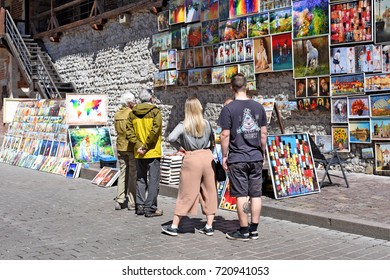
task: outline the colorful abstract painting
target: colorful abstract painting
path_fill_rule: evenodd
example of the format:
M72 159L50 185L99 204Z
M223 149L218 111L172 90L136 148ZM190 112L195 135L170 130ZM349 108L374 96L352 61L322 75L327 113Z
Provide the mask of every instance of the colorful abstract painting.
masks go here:
M169 9L169 24L171 25L185 22L185 0L170 0Z
M269 14L270 20L270 32L271 34L275 34L287 32L291 32L292 30L292 12L291 8L286 8L288 9L284 9L273 11L272 10Z
M69 129L69 136L73 157L76 162L100 162L100 156L108 155L109 156L114 156L114 152L109 131L107 127L101 127L99 128L81 128Z
M204 45L208 45L215 44L219 42L219 32L218 28L219 28L218 20L212 20L210 21L202 22L202 44Z
M245 15L259 12L259 4L260 0L227 0L225 1L230 1L229 7L229 17L232 18Z
M292 58L292 42L291 33L287 33L285 34L281 34L272 36L272 49L273 61L272 59L273 65L273 71L278 71L291 70L293 69Z
M379 95L370 95L370 99L371 115L373 117L390 117L390 94L381 94Z
M275 197L277 199L292 197L316 193L320 191L309 139L307 134L287 134L283 135L271 135L267 136L267 145L269 168L270 175L272 179Z
M250 16L247 17L248 36L249 38L267 35L269 34L269 18L268 13L263 13L265 14L258 14Z
M386 142L388 143L376 143L375 146L375 155L376 171L386 172L386 173L390 172L390 143Z
M201 15L201 6L202 0L185 0L186 14L186 18L185 22L188 23L200 21Z
M219 4L219 0L202 0L201 13L201 21L206 21L211 20L218 19L219 12L218 8Z
M107 124L108 116L108 99L107 95L103 94L86 95L74 94L66 94L66 123L69 125L103 125Z

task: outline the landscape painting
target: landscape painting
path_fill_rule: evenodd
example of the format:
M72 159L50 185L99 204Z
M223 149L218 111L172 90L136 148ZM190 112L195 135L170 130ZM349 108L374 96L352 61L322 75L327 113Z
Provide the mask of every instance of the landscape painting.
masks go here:
M390 143L386 142L382 143L376 143L375 146L375 157L376 167L376 171L386 172L390 172Z
M250 16L247 17L248 36L249 38L267 35L269 34L269 18L268 13L264 13L266 14L258 14Z
M366 92L377 91L386 91L390 90L390 73L386 74L365 75L365 88Z
M349 135L350 143L371 143L371 142L370 121L350 121L349 124Z
M379 95L370 95L370 99L371 115L373 117L390 117L390 94L381 94Z
M371 120L371 124L372 140L390 140L390 118L372 118Z
M287 32L291 32L292 30L292 12L291 8L286 8L288 9L284 9L273 11L272 10L269 14L270 28L270 32L271 34L275 34Z
M390 23L389 25L390 19L390 0L379 0L381 1L376 0L375 3L374 9L375 31L375 43L377 44L386 42L390 42Z
M353 94L364 94L364 75L362 74L354 74L356 75L338 76L332 76L331 79L331 92L332 96L350 95Z

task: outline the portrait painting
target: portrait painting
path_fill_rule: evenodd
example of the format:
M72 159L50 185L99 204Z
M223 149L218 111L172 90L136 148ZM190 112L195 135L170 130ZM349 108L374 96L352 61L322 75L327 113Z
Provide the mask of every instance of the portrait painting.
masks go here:
M225 68L223 67L215 67L213 68L212 69L212 84L220 84L225 83Z
M331 48L331 74L343 74L347 73L348 68L347 63L347 48L339 47L335 47L337 48Z
M333 125L331 129L332 135L332 149L337 149L339 153L340 152L349 152L350 150L349 135L348 126L337 126Z
M331 79L331 95L334 96L348 95L355 94L364 94L365 87L364 74L353 74L355 75L337 76L332 76Z
M201 75L201 69L192 69L188 70L188 86L195 86L200 85L202 84Z
M348 97L348 118L352 119L361 118L369 118L370 116L370 101L369 96L351 96L353 97Z
M375 0L374 11L375 33L375 43L378 44L388 42L390 42L390 0L379 0L381 1Z
M249 14L256 13L259 11L259 4L260 0L225 0L230 2L229 17L232 18L241 16Z
M359 0L357 1L352 1L345 3L338 3L330 4L331 20L331 27L330 25L331 33L331 45L335 44L352 43L370 41L373 39L372 34L372 29L373 25L372 20L372 0Z
M307 78L307 96L310 97L317 97L318 95L318 89L319 91L318 82L318 78Z
M190 69L195 67L195 58L194 49L192 48L185 50L186 54L185 60L186 62L186 69Z
M260 73L272 71L272 65L271 44L271 39L270 35L265 37L257 38L253 40L254 42L254 50L255 56L254 60L255 64L255 73Z
M380 95L374 94L376 95L370 95L370 100L371 116L374 117L390 117L390 94L378 94Z
M270 11L269 15L270 27L270 34L276 34L280 33L291 32L292 30L292 21L293 21L291 8L287 8L287 9L276 10L274 11Z
M187 26L188 46L191 47L201 46L202 42L202 26L200 22L198 23L196 23L187 25Z
M295 97L298 98L302 98L307 97L306 80L307 79L295 79Z
M108 96L105 94L72 94L68 93L70 94L66 94L66 125L103 125L107 124L108 118Z
M166 51L161 51L159 54L159 68L160 70L164 70L168 69L168 52Z
M349 129L349 137L350 143L371 143L371 142L370 121L360 120L362 121L350 121L348 131Z
M330 77L319 77L319 96L325 97L329 97L330 95Z
M231 78L238 73L238 65L228 65L230 66L225 66L225 82L227 83L231 83Z
M294 65L294 78L307 77L312 76L316 76L329 75L330 72L329 67L329 55L328 40L328 36L318 37L309 39L297 40L293 41Z
M244 45L244 49L245 61L250 61L254 60L254 40L252 39L246 39L243 41ZM270 45L270 40L268 35L268 40L264 41Z
M267 151L269 166L269 170L272 180L275 198L279 199L317 193L320 191L318 180L308 134L304 133L298 134L267 135Z
M169 25L169 10L168 10L158 13L157 18L158 27L158 31L163 31L168 30L170 26Z
M201 8L202 0L185 0L186 15L186 19L185 22L187 23L196 22L200 21L201 17Z
M169 24L172 25L185 22L185 0L170 0L169 3Z
M285 34L273 35L272 38L272 53L273 71L278 71L291 70L293 69L292 60L292 44L291 33L287 33Z
M219 27L218 20L212 20L210 21L202 22L202 44L204 45L208 45L215 44L219 42L219 33L218 29Z
M347 123L348 121L348 103L347 98L332 98L331 101L331 122L334 123Z
M371 124L372 140L390 140L390 118L371 118Z
M292 5L293 15L293 38L301 38L322 35L329 33L329 17L328 0L300 0L298 1L293 1Z
M202 70L201 68L201 73L202 85L207 85L212 84L212 69L210 68L203 68Z
M195 65L196 69L198 67L202 67L203 65L203 48L201 47L196 47L195 49L194 47L195 61Z
M213 46L204 46L203 49L203 66L212 66L213 64Z
M177 83L177 70L168 70L167 73L167 85L176 85Z
M110 156L114 156L114 151L112 145L111 138L108 127L102 127L98 128L77 128L69 129L69 136L73 158L74 158L75 162L99 162L101 156L106 155Z
M386 91L390 90L390 73L386 73L388 74L380 74L366 75L365 78L365 91L367 92L380 91Z
M178 75L177 84L179 86L188 86L188 72L186 71L178 71Z
M375 146L375 171L386 172L386 173L390 172L390 143L388 142L384 142L380 143L376 143Z
M211 20L218 19L219 11L218 9L219 5L219 0L202 0L201 13L201 21L206 21Z
M230 19L226 21L222 22L220 20L219 25L219 30L220 42L223 42L240 39L247 38L247 21L245 17L244 18Z
M270 34L269 33L269 17L268 13L264 13L262 14L257 14L249 16L247 18L248 36L249 38L262 36Z
M154 75L154 87L161 87L166 85L166 72L164 71L158 71L160 72L155 72Z
M252 62L248 63L245 63L239 64L239 73L243 73L248 81L255 81L255 74L254 63Z
M186 59L185 50L178 50L177 53L177 58L176 69L179 70L184 70L186 67Z

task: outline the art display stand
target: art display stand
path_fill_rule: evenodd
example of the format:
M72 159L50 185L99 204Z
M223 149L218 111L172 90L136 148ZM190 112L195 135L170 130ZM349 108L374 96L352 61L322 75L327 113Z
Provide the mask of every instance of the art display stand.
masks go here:
M73 161L67 139L67 131L68 127L65 123L65 105L63 100L41 100L37 101L21 101L18 105L16 112L3 141L0 152L0 161L9 164L62 175L66 175L68 164Z
M164 155L161 160L160 167L160 183L170 185L179 185L180 178L180 174L182 163L183 157L178 155Z

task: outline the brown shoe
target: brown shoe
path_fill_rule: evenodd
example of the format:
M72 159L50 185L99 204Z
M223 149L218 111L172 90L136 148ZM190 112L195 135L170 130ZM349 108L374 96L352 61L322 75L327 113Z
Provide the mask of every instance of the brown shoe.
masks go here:
M153 212L145 211L145 212L144 216L147 217L153 217L162 216L163 214L163 210L159 209L158 209L157 210Z

